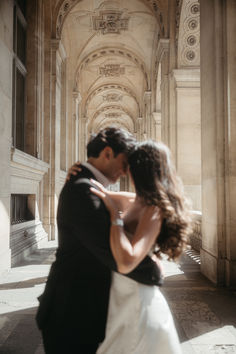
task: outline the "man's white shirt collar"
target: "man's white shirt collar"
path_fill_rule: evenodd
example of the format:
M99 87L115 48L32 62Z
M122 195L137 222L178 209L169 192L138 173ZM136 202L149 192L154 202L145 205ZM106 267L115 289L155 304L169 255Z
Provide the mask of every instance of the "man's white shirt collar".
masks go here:
M89 163L87 162L86 162L82 164L84 166L92 172L98 181L99 182L106 188L109 186L110 182L99 170Z

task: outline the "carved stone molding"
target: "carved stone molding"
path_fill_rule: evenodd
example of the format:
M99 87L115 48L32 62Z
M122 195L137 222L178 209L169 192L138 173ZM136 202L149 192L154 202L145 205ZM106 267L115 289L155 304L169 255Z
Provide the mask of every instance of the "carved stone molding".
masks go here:
M156 59L154 69L154 77L157 78L158 71L159 65L160 62L162 61L164 54L168 52L169 50L169 39L160 39L158 43L158 45L156 53Z
M76 102L77 103L79 104L81 102L82 98L80 92L76 91L73 91L73 98Z
M116 93L109 93L105 95L103 95L103 101L112 102L114 101L115 102L121 101L123 97L123 96Z
M65 0L61 2L59 9L58 9L53 31L56 38L60 38L63 25L66 17L74 6L82 0ZM166 18L166 14L164 14L162 9L160 0L143 0L143 2L147 4L157 19L160 27L160 32L163 37L165 33L165 29L164 18ZM105 32L106 33L117 33L112 31L119 29L119 30L123 30L122 26L126 27L127 23L126 20L128 20L127 18L116 20L116 25L114 19L105 17L105 22L103 25L101 22L101 27L97 29ZM110 11L111 14L118 13L113 11ZM100 26L100 24L98 21L97 25Z
M106 113L105 116L107 118L117 118L122 116L122 114L118 112L109 112L111 113Z
M118 84L106 84L97 88L89 94L88 98L87 98L85 106L87 111L87 109L88 105L92 99L92 98L101 93L107 90L118 90L123 92L134 99L136 102L139 110L140 110L139 103L135 93L129 88L125 86ZM123 95L119 95L122 97L123 99Z
M108 47L110 48L105 48L92 52L82 60L78 67L75 77L76 82L77 82L79 76L82 69L96 60L103 57L120 57L125 58L133 62L136 66L136 67L140 69L144 76L145 83L146 85L146 90L149 85L149 76L147 71L146 66L142 59L139 58L136 54L129 50L121 48L113 47ZM115 65L117 64L113 64L111 65ZM75 84L76 87L76 83Z
M102 129L108 126L120 127L130 132L130 133L134 133L134 129L133 125L128 124L127 120L123 119L122 117L118 118L111 118L107 119L105 116L99 123L95 125L95 128L93 125L93 130L97 132L101 129Z
M92 20L93 24L93 29L103 34L114 33L118 34L122 31L128 30L128 26L129 18L127 17L123 17L123 12L121 11L112 11L106 10L104 11L100 11L99 15L97 16L93 16Z
M150 102L152 97L152 92L150 91L145 91L144 94L144 98L145 102Z
M183 0L176 0L176 29L178 34L178 31L180 22L180 18L182 3Z
M89 94L82 109L84 110L85 108L85 114L87 114L87 112L89 104L94 97L100 94L104 94L103 97L106 96L111 93L109 92L108 94L103 93L106 91L115 90L123 91L122 92L122 94L116 93L120 98L118 101L113 101L115 102L122 101L122 100L125 94L126 95L132 97L135 101L136 102L139 113L140 113L140 106L136 95L129 87L123 86L124 85L113 83L115 84L105 84L96 88L90 93ZM112 100L110 101L103 98L104 101L111 102L112 102Z
M176 88L186 88L190 87L195 88L200 88L200 69L196 68L188 68L184 69L174 69L171 74L171 78L172 76L175 80L176 84Z
M107 64L103 66L101 66L99 67L99 71L100 75L107 77L118 77L125 74L125 67L122 67L121 64Z
M134 118L132 113L128 110L120 105L111 105L103 107L102 108L96 111L92 118L90 122L92 123L96 118L97 117L101 114L106 112L111 113L115 111L119 111L124 114L128 115L132 120L134 123ZM111 112L108 112L109 111Z
M195 67L200 65L200 6L199 1L193 0L183 0L178 34L178 67L189 66L195 66Z
M161 125L161 112L153 112L152 115L156 126L157 125Z

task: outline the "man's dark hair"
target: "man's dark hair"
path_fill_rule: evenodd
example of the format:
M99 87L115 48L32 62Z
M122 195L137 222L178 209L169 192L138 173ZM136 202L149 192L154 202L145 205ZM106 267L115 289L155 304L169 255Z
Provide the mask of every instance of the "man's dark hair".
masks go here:
M130 133L125 130L121 128L112 127L108 127L103 129L97 134L92 134L90 140L87 145L87 154L88 158L93 157L97 158L102 150L108 145L113 151L115 157L121 153L129 154L129 153L134 147L136 142L134 137Z

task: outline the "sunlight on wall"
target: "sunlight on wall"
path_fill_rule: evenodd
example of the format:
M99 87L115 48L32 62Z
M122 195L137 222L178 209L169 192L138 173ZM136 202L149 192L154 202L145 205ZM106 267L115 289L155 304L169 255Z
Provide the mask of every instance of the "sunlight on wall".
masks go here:
M4 204L0 199L0 226L1 224L0 231L0 244L1 246L5 244L8 248L9 242L10 222L10 217L9 213Z

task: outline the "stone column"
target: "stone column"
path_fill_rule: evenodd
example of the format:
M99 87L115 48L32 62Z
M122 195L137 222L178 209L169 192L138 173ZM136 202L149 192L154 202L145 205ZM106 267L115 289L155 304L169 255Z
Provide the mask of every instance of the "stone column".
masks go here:
M160 39L157 50L157 59L161 66L161 87L160 85L161 93L161 111L162 115L161 134L162 141L168 145L169 145L170 138L169 127L169 40L167 39Z
M61 112L60 133L60 168L62 171L66 171L69 166L68 165L68 111L67 90L68 92L67 83L67 59L65 58L66 54L64 52L64 58L61 65Z
M226 8L226 16L227 20L226 25L227 40L226 38L227 64L226 80L225 80L227 96L226 109L227 114L226 131L226 155L225 153L226 161L226 285L235 287L236 283L236 241L235 237L236 233L236 217L235 219L236 211L236 60L235 62L236 54L236 40L235 36L236 30L236 2L233 0L228 0Z
M79 136L80 132L79 127L79 105L82 99L80 94L78 91L74 91L73 94L73 129L74 137L73 135L74 147L74 157L73 159L74 161L78 161L79 157Z
M43 63L43 51L44 47L43 34L43 5L41 1L33 0L28 2L27 11L30 15L27 19L27 59L26 66L27 70L26 91L27 102L26 106L25 125L25 152L38 158L42 158L42 152L43 146L41 138L43 134L42 128L43 122L42 123L43 117L42 105L43 99L43 75L42 73L44 68Z
M0 149L1 157L0 190L0 269L0 273L5 270L9 269L11 265L11 252L9 246L10 242L9 238L10 234L10 162L11 140L12 110L12 63L13 59L12 55L13 41L13 1L4 0L0 2L0 11L1 15L0 20L0 28L4 29L4 34L2 30L0 37L0 108L1 106L0 115Z
M235 193L236 187L236 94L236 69L235 65L236 47L235 32L236 4L234 0L223 1L202 0L200 21L201 29L201 105L202 127L202 233L201 268L203 273L216 284L236 286L236 245L235 238L236 224L235 220L236 210Z
M138 141L142 141L143 139L143 119L142 117L138 117L137 120L136 127L137 125L137 130L136 137Z
M87 132L88 118L86 117L83 117L79 118L79 130L80 134L79 147L79 161L83 162L87 160L87 153L86 149L87 141Z
M154 112L152 113L154 124L154 132L153 137L155 140L160 142L161 140L161 112Z
M151 112L152 108L151 106L152 92L150 91L146 91L144 94L144 100L146 109L145 112L144 129L144 133L146 133L147 138L151 138L152 115Z
M44 216L45 214L44 225L49 236L49 240L54 240L57 236L56 216L58 200L61 187L60 182L60 139L61 107L61 66L62 62L65 57L65 53L59 39L51 39L50 57L51 65L50 64L51 71L49 72L50 78L50 100L48 110L49 108L49 116L47 116L48 121L46 123L45 130L49 129L45 135L47 150L45 148L45 158L50 166L49 171L45 178L44 199Z
M176 87L176 167L183 181L187 195L189 196L192 201L192 206L194 210L201 210L201 127L200 104L200 69L178 69L173 71Z

